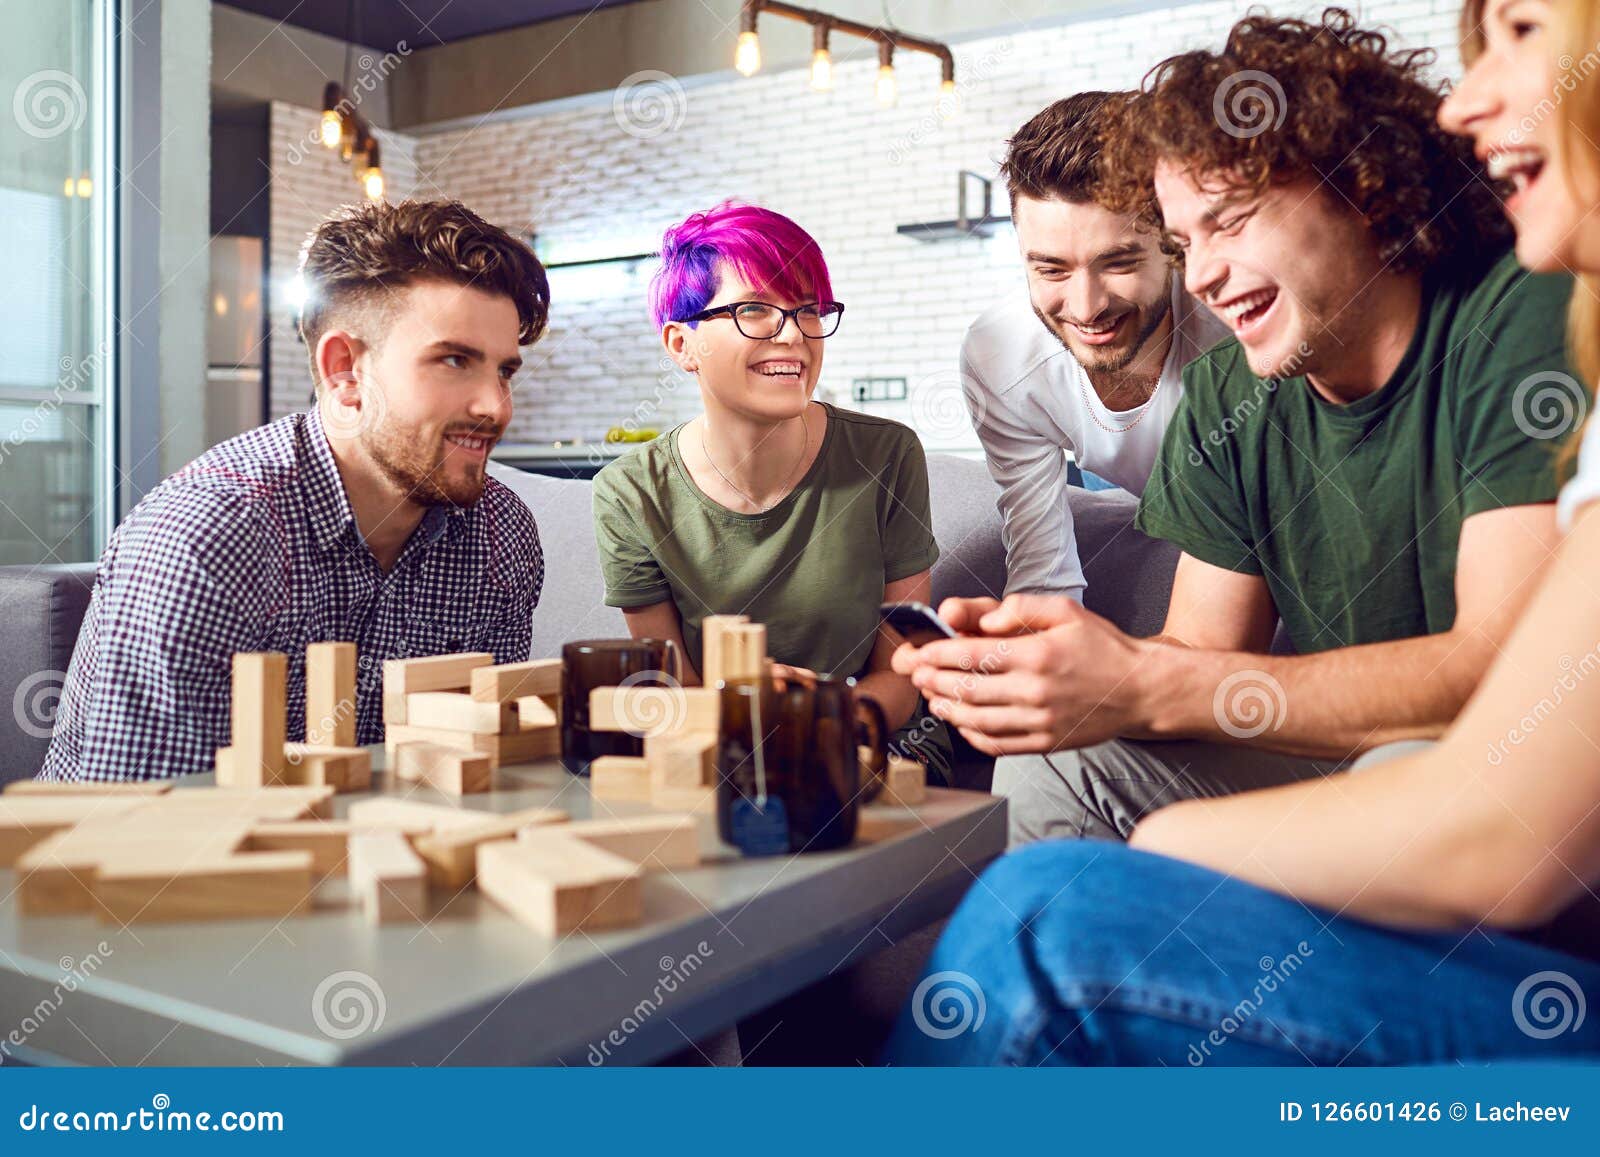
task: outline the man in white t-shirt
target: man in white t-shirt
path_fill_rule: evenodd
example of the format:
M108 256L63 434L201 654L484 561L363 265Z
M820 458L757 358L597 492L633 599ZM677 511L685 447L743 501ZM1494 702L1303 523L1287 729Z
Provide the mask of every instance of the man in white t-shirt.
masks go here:
M1123 94L1087 92L1056 102L1031 119L1012 137L1001 169L1010 191L1013 220L1029 290L994 306L973 322L961 354L964 392L1000 495L1008 575L1005 594L1050 592L1081 598L1085 584L1066 493L1069 449L1079 465L1137 496L1141 494L1182 391L1182 366L1230 335L1223 324L1188 295L1151 222L1104 209L1094 199L1099 180L1100 118L1116 114Z

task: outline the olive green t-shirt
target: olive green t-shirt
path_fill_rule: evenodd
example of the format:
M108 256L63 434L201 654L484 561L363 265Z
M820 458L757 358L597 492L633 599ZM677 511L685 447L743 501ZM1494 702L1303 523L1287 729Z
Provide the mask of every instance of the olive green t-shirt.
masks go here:
M1566 275L1529 275L1508 254L1453 284L1427 278L1419 325L1398 367L1381 390L1347 405L1328 403L1303 378L1263 379L1252 373L1237 340L1223 341L1183 370L1185 391L1142 499L1136 526L1217 567L1263 576L1293 644L1301 653L1442 632L1454 625L1456 567L1461 526L1468 517L1491 509L1555 501L1557 440L1532 436L1539 424L1519 386L1540 374L1577 379L1564 354L1563 321L1573 282Z
M885 584L930 568L939 554L932 532L925 454L913 431L891 420L825 406L828 417L820 452L795 489L769 511L758 514L735 513L708 498L689 477L678 448L681 425L604 468L594 479L594 517L608 605L631 609L671 599L680 613L687 653L701 671L701 619L709 613L743 614L767 627L768 653L779 662L842 676L860 675L874 645Z

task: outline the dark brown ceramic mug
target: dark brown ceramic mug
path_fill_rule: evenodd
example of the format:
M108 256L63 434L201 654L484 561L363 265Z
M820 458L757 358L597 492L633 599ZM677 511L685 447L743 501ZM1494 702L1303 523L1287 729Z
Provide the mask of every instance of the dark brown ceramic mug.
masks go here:
M643 756L643 737L624 731L595 731L590 728L589 704L591 690L602 687L641 685L681 686L682 672L681 652L671 641L648 639L577 640L563 645L562 718L561 729L563 765L575 775L587 775L592 760L603 755Z
M744 681L720 684L720 723L718 753L718 819L721 838L748 856L827 850L847 846L855 840L860 805L874 798L884 786L887 764L887 721L877 701L854 693L855 680L820 677L813 683Z

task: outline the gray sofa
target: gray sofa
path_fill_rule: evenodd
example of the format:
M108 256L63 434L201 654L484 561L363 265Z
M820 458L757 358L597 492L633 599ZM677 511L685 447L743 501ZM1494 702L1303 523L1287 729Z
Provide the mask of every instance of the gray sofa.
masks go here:
M93 563L63 566L0 567L0 701L13 709L0 712L0 783L35 775L48 745L48 726L93 583ZM534 475L496 464L490 470L524 499L537 518L546 561L546 584L533 624L533 654L552 656L567 639L625 634L621 613L603 604L597 550L592 532L589 482ZM1074 488L1069 492L1088 581L1086 605L1136 635L1158 631L1167 603L1177 553L1170 545L1147 538L1131 527L1135 501L1122 491L1092 492ZM934 530L942 555L933 572L934 596L999 594L1004 588L1005 566L996 505L998 490L981 462L936 454L928 457Z

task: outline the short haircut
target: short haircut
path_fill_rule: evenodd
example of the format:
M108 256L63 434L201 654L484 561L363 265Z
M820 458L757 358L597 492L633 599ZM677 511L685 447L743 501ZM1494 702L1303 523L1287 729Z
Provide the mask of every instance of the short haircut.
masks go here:
M1039 200L1057 200L1075 204L1093 203L1100 199L1102 142L1109 122L1132 94L1090 90L1056 101L1031 118L1011 137L999 169L1013 201L1020 195Z
M759 295L769 294L798 303L832 300L832 287L827 267L818 243L792 219L769 209L727 201L705 212L695 213L665 231L661 248L661 266L649 284L649 306L653 322L658 328L669 321L685 321L705 308L720 290L719 264L730 268Z
M1107 198L1112 206L1133 212L1150 203L1153 168L1161 160L1191 171L1197 179L1261 193L1274 184L1303 177L1325 183L1364 219L1383 263L1399 272L1478 265L1510 244L1510 231L1493 183L1487 180L1469 141L1446 132L1436 120L1443 93L1422 74L1433 58L1431 50L1392 51L1384 32L1358 26L1349 11L1329 7L1316 21L1251 14L1233 27L1221 51L1197 50L1171 57L1150 70L1141 92L1109 131L1105 159Z
M366 327L358 336L372 345L381 345L386 332L388 307L397 292L423 281L443 281L510 298L519 317L518 345L530 345L541 336L548 322L549 288L545 270L528 246L453 200L405 200L398 203L375 202L346 206L322 222L309 237L301 252L299 268L307 294L298 327L314 362L318 340L331 327Z

